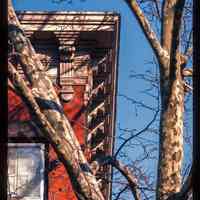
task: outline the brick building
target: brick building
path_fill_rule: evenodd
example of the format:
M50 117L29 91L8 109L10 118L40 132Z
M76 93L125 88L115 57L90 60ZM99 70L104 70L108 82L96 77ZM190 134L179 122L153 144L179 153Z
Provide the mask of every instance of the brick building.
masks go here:
M115 13L105 12L34 12L24 11L17 14L26 35L31 41L46 70L54 85L64 109L66 115L71 123L76 135L87 158L90 164L101 156L112 155L113 149L115 126L116 92L117 90L117 70L119 30L120 20L119 15ZM8 94L8 102L9 108L8 118L9 122L8 127L9 144L8 155L8 192L11 200L19 197L23 200L75 200L76 198L69 181L68 176L62 164L58 159L53 149L33 122L28 110L18 95L9 87ZM105 199L109 199L111 194L111 186L110 182L112 171L110 167L102 167L97 171L96 176L98 180ZM23 77L23 71L18 67L19 72Z

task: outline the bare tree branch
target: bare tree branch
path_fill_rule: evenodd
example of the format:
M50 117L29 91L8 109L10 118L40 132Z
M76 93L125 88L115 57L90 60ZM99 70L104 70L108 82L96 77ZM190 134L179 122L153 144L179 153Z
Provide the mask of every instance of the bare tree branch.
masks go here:
M152 29L150 24L144 15L142 11L135 0L125 0L125 1L130 8L133 13L135 16L143 31L143 32L150 44L159 62L159 63L163 64L169 61L169 56L168 52L164 49L162 47L156 35Z
M138 188L137 180L133 173L128 167L124 165L118 160L110 156L106 156L108 157L104 157L100 159L99 159L96 161L97 165L101 166L102 165L109 165L109 164L116 168L124 177L128 182L129 183L129 187L135 199L136 200L141 200L141 196Z
M138 189L137 180L133 173L133 171L132 173L128 167L123 165L120 161L113 159L112 161L112 165L122 173L127 180L129 184L129 186L132 192L135 199L135 200L139 200L141 199L139 190Z
M140 101L138 101L132 98L127 96L127 95L122 94L118 94L119 97L122 97L131 102L131 103L136 105L147 109L153 111L157 110L156 109L152 107L147 105L144 103Z
M169 50L170 56L170 70L174 68L172 67L177 67L177 65L179 66L183 64L184 63L185 65L185 59L177 58L177 55L179 55L180 36L180 32L181 28L183 11L185 3L185 0L175 0L174 5L168 2L169 5L174 7L172 12L171 10L171 12L174 17L171 21L173 21L170 23L173 23L171 32L172 30L171 40L168 41L168 43L171 47L171 53ZM180 64L176 62L181 62ZM172 9L171 7L170 9Z
M114 156L116 158L119 153L126 144L128 142L134 138L138 136L142 133L146 131L147 129L148 131L148 128L152 125L156 118L159 112L159 110L157 110L156 113L155 113L153 118L142 130L126 139L120 146L116 152Z
M123 192L125 192L129 187L128 183L121 191L120 189L120 193L119 191L116 197L115 200L118 200Z
M161 20L161 16L159 7L158 2L158 0L153 0L154 4L155 4L156 10L159 20Z
M186 92L193 91L193 87L189 85L186 81L183 81L184 91Z
M177 0L163 0L162 7L162 15L161 32L161 43L162 47L169 53L170 56L171 48L172 42L171 44L172 38L172 31L174 22L174 18L175 12L174 14L174 9L173 9L176 4Z
M192 77L193 73L193 69L191 68L184 68L182 71L182 75L185 77Z

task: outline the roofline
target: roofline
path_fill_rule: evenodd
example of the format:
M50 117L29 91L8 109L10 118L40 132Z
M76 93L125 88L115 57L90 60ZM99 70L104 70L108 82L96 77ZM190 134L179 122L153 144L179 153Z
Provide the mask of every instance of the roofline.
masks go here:
M110 11L99 11L101 12L93 11L36 11L20 10L16 10L15 12L18 14L32 14L49 15L55 14L58 15L64 15L62 14L69 15L107 15L116 16L120 17L120 13L113 11L114 12Z

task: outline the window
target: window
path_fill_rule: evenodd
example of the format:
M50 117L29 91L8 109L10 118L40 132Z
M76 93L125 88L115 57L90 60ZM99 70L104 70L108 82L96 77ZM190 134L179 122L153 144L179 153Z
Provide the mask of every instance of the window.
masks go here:
M21 200L44 200L43 195L44 197L44 144L39 143L35 144L19 143L9 143L8 148L8 200L20 199Z

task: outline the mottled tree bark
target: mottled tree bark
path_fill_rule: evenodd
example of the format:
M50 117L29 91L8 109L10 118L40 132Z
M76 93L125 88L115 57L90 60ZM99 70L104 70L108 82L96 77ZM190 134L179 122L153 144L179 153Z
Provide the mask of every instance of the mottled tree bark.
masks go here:
M181 170L183 155L183 125L184 103L184 90L182 80L180 73L180 69L177 69L175 80L171 81L169 88L163 88L163 95L161 109L160 124L159 155L158 168L157 191L157 199L167 199L171 195L180 191L181 183Z
M170 54L170 59L163 67L160 63L160 73L161 107L160 127L159 154L158 168L157 191L157 199L167 199L171 195L180 191L181 187L181 171L183 156L183 128L184 106L184 81L182 75L182 68L185 64L185 60L183 56L179 53L179 46L181 23L181 19L185 0L176 0L172 1L163 1L163 7L162 30L161 40L163 48Z
M79 143L70 124L63 111L62 107L52 84L50 80L43 70L43 67L30 42L25 36L20 27L20 24L16 16L12 6L11 1L9 1L8 14L9 32L9 41L11 42L18 59L23 69L25 75L30 85L29 89L23 79L21 79L19 75L11 63L9 63L9 77L15 87L21 94L22 98L28 106L29 110L33 114L36 124L45 131L45 136L51 143L59 158L64 165L69 175L74 191L79 199L88 200L103 200L104 198L99 188L95 177L92 173L88 163L84 156Z

